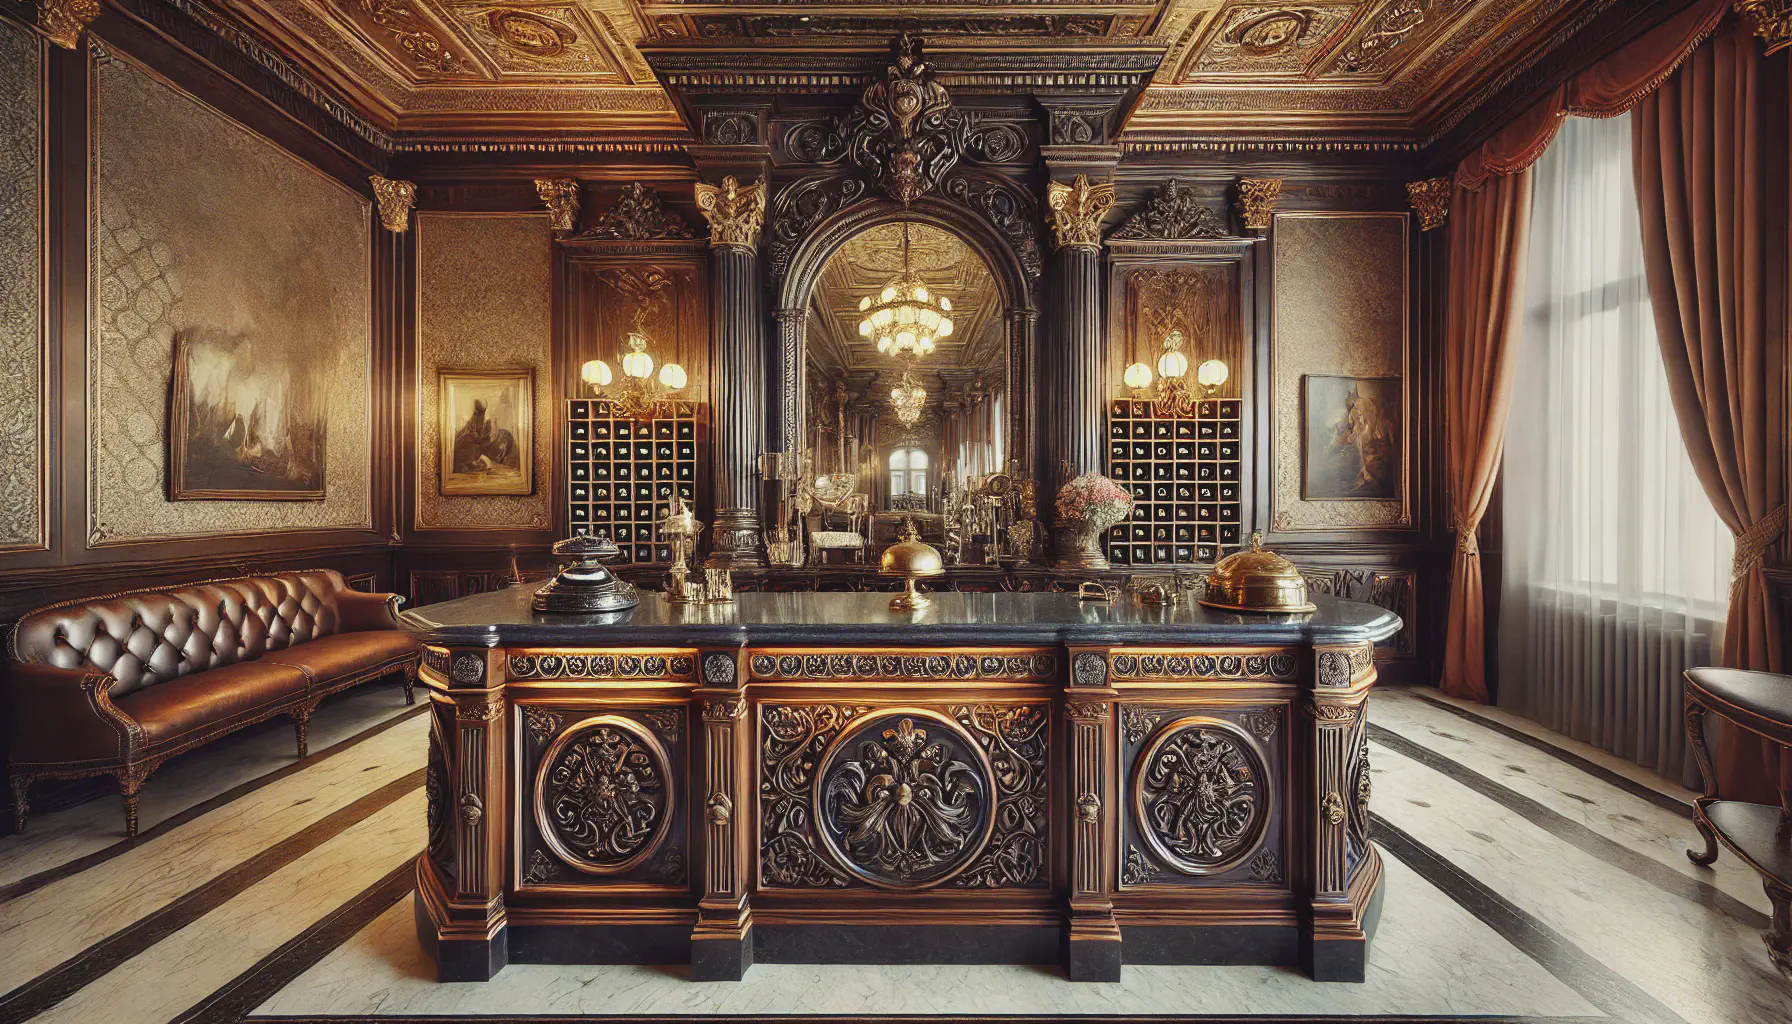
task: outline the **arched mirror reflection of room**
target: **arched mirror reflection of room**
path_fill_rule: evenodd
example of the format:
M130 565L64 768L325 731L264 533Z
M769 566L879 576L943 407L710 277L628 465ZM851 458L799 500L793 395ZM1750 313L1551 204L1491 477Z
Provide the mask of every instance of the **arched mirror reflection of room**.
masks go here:
M877 225L851 238L826 262L808 307L806 444L814 499L805 517L812 561L855 561L895 540L905 519L914 521L924 538L952 540L967 496L1010 468L1006 434L1007 356L1001 297L986 262L964 240L944 229L914 220Z

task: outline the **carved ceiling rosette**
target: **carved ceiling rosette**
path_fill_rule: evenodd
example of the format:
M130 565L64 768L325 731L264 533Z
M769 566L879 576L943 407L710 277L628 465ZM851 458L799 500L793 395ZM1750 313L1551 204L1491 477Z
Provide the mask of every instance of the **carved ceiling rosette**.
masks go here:
M589 230L580 235L580 239L635 240L689 239L695 237L692 229L677 215L665 209L657 192L643 183L635 182L625 187L614 206L601 215Z
M1231 722L1209 717L1187 717L1164 724L1144 747L1134 767L1132 786L1134 824L1157 861L1184 875L1203 876L1223 873L1250 858L1265 836L1274 798L1262 749L1250 735Z
M1101 243L1100 221L1114 203L1114 185L1110 182L1091 183L1087 176L1078 174L1070 186L1053 180L1048 183L1047 199L1058 248L1077 247L1099 247Z
M1252 231L1267 231L1271 225L1274 209L1283 187L1283 178L1240 178L1237 183L1237 200L1239 213L1246 229Z
M1421 231L1429 231L1443 225L1446 221L1452 189L1452 179L1446 176L1407 183L1405 187L1411 204L1418 215Z
M886 68L885 77L868 87L857 106L848 116L844 127L850 159L891 196L906 206L935 189L968 147L968 123L963 113L955 109L945 88L935 81L930 65L923 60L923 41L905 32L891 43L895 62Z
M720 186L698 181L695 186L696 205L708 221L711 229L710 246L732 246L756 249L766 211L767 186L763 178L755 184L743 187L733 175L725 176Z
M1178 240L1228 237L1228 233L1219 216L1210 208L1201 203L1188 183L1176 178L1172 178L1149 198L1145 207L1126 220L1110 237L1120 239Z
M617 715L599 715L580 721L561 733L542 755L533 788L533 815L543 840L558 858L587 874L612 875L626 872L645 862L662 845L674 817L674 790L671 764L665 749L653 733L635 720Z
M412 182L387 179L378 175L371 175L370 182L374 193L382 224L386 229L395 233L401 233L407 230L411 211L415 204L416 186Z
M552 230L556 232L568 232L576 230L580 206L580 185L576 179L535 179L534 183L538 194L550 212Z
M891 708L860 717L839 734L821 757L816 771L814 818L824 846L839 864L863 880L883 888L912 890L929 888L948 881L969 867L989 843L996 819L996 790L994 771L984 750L957 722L936 712L915 708Z

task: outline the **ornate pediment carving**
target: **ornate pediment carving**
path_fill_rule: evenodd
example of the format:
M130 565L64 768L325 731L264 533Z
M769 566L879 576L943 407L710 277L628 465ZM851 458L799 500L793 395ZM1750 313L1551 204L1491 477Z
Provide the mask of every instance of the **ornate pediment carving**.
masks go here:
M1120 239L1178 240L1227 237L1227 231L1219 216L1211 209L1200 202L1189 185L1180 179L1172 178L1150 197L1145 206L1122 224L1110 237Z
M690 239L696 237L690 226L680 217L664 208L660 197L650 186L638 182L625 186L615 205L601 215L589 230L577 237L581 239L632 240Z
M889 195L906 205L934 190L968 147L968 123L964 114L954 108L946 89L935 81L930 65L923 58L921 40L904 32L891 44L895 62L887 67L883 78L867 88L858 105L847 117L844 128L850 159Z

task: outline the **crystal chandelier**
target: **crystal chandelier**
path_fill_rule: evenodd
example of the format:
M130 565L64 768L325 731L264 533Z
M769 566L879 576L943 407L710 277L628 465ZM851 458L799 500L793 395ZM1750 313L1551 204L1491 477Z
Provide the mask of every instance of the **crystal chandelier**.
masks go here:
M890 397L898 422L904 425L912 426L919 421L927 396L926 391L911 371L905 370L898 385L891 390Z
M909 226L903 223L902 271L889 281L877 296L864 296L858 306L862 316L858 329L861 336L875 339L879 352L899 357L919 358L933 351L937 341L951 335L955 326L949 316L952 307L949 299L932 293L911 267Z

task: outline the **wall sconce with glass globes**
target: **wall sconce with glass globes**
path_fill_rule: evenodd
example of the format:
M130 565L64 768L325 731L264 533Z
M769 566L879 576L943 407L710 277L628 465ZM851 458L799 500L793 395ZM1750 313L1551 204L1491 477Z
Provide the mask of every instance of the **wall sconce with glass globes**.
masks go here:
M623 377L620 395L608 396L608 390L616 378L608 363L602 360L589 360L581 366L581 378L590 387L595 396L613 398L617 414L631 419L650 420L660 413L663 404L674 400L688 384L688 374L678 363L667 363L661 366L656 380L654 376L654 359L647 351L649 342L645 335L631 330L626 338L627 351L621 362Z
M1152 396L1151 387L1154 378L1151 366L1141 362L1133 363L1124 370L1123 380L1136 400L1149 400L1155 403L1159 416L1186 417L1194 414L1199 397L1212 398L1229 377L1229 368L1222 360L1212 359L1202 362L1196 369L1196 383L1200 390L1199 396L1187 385L1189 360L1182 351L1185 341L1181 331L1171 331L1162 344L1162 354L1158 357L1156 377L1159 381L1156 396Z

